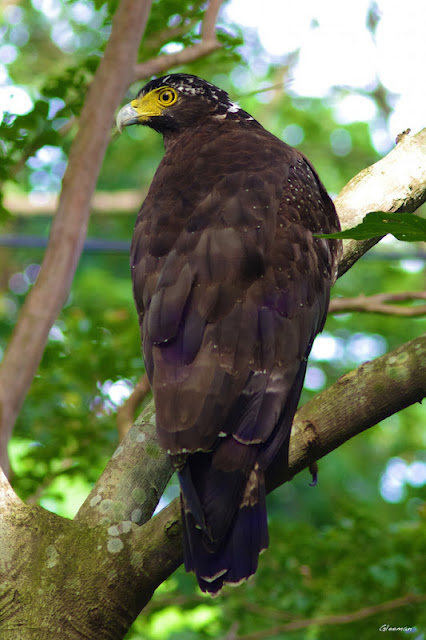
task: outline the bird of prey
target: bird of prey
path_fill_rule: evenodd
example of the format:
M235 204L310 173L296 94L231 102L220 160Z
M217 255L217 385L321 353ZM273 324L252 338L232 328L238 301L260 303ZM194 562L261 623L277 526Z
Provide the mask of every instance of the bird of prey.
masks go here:
M155 400L158 441L170 456L180 482L186 570L195 572L201 589L215 595L225 584L239 584L257 571L258 554L268 546L264 475L274 460L287 466L290 431L305 376L307 360L315 335L323 329L339 253L339 241L315 237L340 230L335 208L311 163L297 150L282 142L228 97L227 93L209 82L190 74L172 74L152 80L117 114L117 129L135 124L148 126L163 135L165 151L138 215L131 248L131 268L134 297L140 324L145 365Z

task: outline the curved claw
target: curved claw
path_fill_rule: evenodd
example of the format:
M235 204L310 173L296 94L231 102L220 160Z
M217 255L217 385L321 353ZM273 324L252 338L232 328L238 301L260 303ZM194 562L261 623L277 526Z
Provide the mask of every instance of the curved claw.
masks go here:
M309 486L316 486L318 481L318 464L315 462L309 466L309 470L311 474L312 478L312 480L309 484Z

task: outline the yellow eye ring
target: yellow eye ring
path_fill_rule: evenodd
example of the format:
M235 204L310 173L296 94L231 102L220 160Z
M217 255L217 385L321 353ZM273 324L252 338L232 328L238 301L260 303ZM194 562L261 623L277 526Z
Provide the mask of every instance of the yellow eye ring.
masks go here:
M169 88L165 88L160 90L158 97L159 102L163 106L167 106L167 107L175 103L177 99L177 94L173 89Z

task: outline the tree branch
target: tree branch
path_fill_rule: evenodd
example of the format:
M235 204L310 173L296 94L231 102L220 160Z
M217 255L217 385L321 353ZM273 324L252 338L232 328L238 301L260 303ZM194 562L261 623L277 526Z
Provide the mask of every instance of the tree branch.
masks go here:
M269 628L264 630L251 633L240 636L236 636L236 640L262 640L280 634L314 626L322 626L352 623L384 612L393 610L411 604L420 603L426 601L426 595L420 594L408 594L405 596L389 601L363 608L350 613L332 615L307 619L294 620L288 623Z
M372 211L395 212L407 212L412 213L426 201L426 128L414 135L405 134L398 142L395 148L382 159L359 173L342 189L335 201L337 211L343 229L354 227L362 221L366 214ZM365 253L382 238L374 238L362 241L350 240L343 241L343 256L339 265L338 277L342 275Z
M176 26L169 27L160 32L156 32L150 36L144 38L144 46L147 50L154 49L159 49L166 44L175 39L181 37L189 32L198 21L194 18L185 20L185 13L179 14L184 21Z
M216 38L215 27L219 11L223 0L210 0L204 18L201 33L201 40L193 46L187 47L180 51L155 57L142 63L135 65L132 82L140 80L144 80L154 75L158 75L174 67L187 64L206 56L221 46Z
M90 209L91 198L108 141L108 133L112 125L114 113L131 80L131 71L149 14L152 0L121 0L113 19L112 31L102 59L91 84L80 118L78 132L73 142L57 211L51 230L49 243L37 281L26 299L8 346L0 370L0 463L6 470L8 465L6 449L16 418L40 361L50 329L68 295L85 238ZM102 108L98 107L100 94L102 98ZM21 365L24 356L25 366Z
M207 7L201 31L202 39L207 41L216 39L215 33L218 16L223 0L210 0L208 7Z
M398 315L408 317L416 317L426 315L426 305L408 306L400 306L388 303L393 302L402 302L409 301L426 300L426 292L421 292L386 293L373 295L369 297L362 295L352 298L335 298L331 300L329 307L329 313L365 312L376 313L387 315Z
M125 213L134 215L134 212L140 208L141 201L144 199L147 193L147 189L133 189L131 190L120 190L108 192L102 191L96 191L93 195L91 203L91 209L92 213ZM13 214L19 216L47 215L51 215L56 212L58 204L58 196L54 193L44 193L39 196L19 194L9 194L5 195L3 204L8 211Z
M131 394L121 406L117 409L117 426L120 442L133 425L135 412L150 391L151 388L149 383L148 376L144 373L134 388Z
M146 523L151 517L173 472L168 455L159 447L156 436L155 413L154 401L151 401L122 440L97 482L76 515L75 520L94 526L104 523L115 524L127 520L140 525Z
M372 361L365 363L340 378L333 384L299 409L293 423L289 454L289 472L285 471L285 460L277 458L269 469L267 476L267 490L272 490L353 437L406 407L422 400L426 394L426 334L419 337Z

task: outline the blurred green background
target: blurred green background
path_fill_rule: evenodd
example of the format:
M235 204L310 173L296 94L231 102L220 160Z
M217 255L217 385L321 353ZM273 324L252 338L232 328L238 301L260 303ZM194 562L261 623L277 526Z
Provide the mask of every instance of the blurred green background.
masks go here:
M158 589L153 599L126 636L127 640L173 640L287 638L298 640L377 638L380 625L417 628L409 638L426 638L426 604L413 604L335 623L331 617L425 591L426 574L424 408L416 404L342 446L320 462L318 487L311 488L307 471L268 496L271 548L261 557L257 576L239 589L227 589L215 600L200 596L193 577L180 569ZM68 301L51 330L44 356L19 418L10 449L14 488L23 499L72 518L117 446L116 412L143 373L138 324L131 294L128 248L138 207L118 211L107 207L93 213L87 237L98 241L98 248L84 250ZM111 18L116 2L25 0L4 3L0 10L0 178L3 205L0 226L0 358L26 295L35 281L43 255L39 240L48 236L51 219L48 195L58 191L85 94L110 32ZM254 3L225 2L217 24L222 49L179 70L200 75L222 87L269 130L302 150L313 162L330 193L336 195L349 179L391 149L395 115L403 102L391 80L371 66L371 77L351 82L350 59L339 60L339 41L333 42L335 64L348 65L348 83L327 80L324 66L324 88L317 88L318 72L312 71L313 92L302 92L301 72L305 50L327 22L319 7L310 6L311 22L303 38L289 42L290 50L268 50L268 37L245 16ZM329 317L323 334L317 339L310 359L302 403L346 372L422 333L425 319L348 313ZM344 297L423 290L425 245L398 242L387 237L337 282L332 295ZM114 130L98 183L97 191L144 193L162 155L162 140L154 131L133 127L119 137ZM141 61L197 43L206 2L155 1L139 56ZM379 29L390 19L386 3L346 3L348 15L336 12L334 33L351 22L350 12L357 6L358 28L371 47L379 47ZM291 26L266 3L258 24L282 22L283 36L291 34ZM328 624L312 624L289 632L281 627L298 619L331 618ZM173 479L161 503L165 504L179 492ZM297 18L298 8L284 0L280 7ZM362 40L352 55L361 62L366 48ZM138 83L127 92L131 99L143 83ZM28 246L7 246L26 237ZM301 2L299 12L305 16L307 9ZM401 630L391 637L407 637Z

